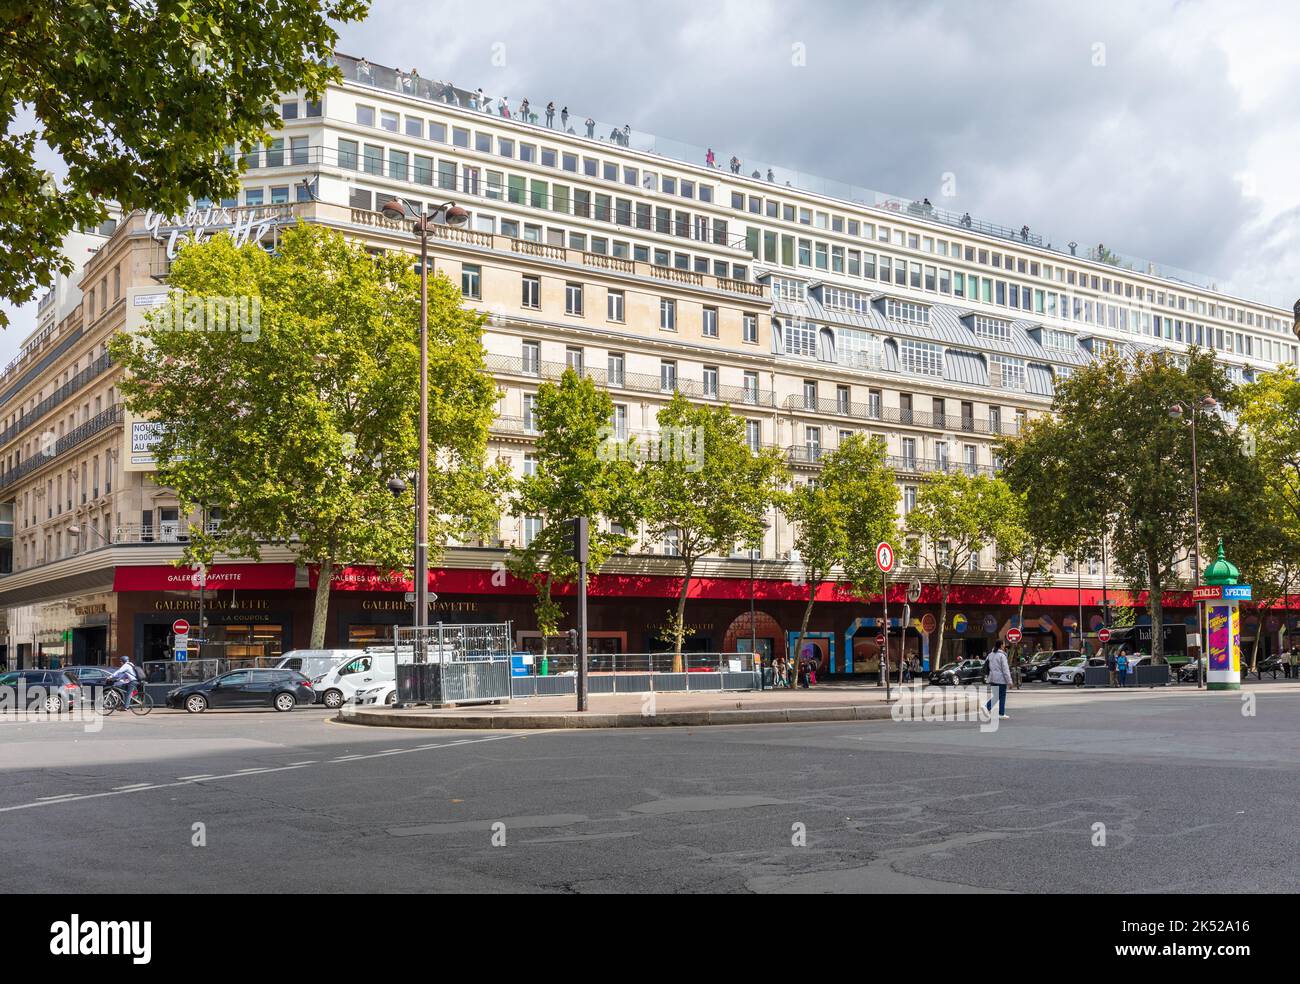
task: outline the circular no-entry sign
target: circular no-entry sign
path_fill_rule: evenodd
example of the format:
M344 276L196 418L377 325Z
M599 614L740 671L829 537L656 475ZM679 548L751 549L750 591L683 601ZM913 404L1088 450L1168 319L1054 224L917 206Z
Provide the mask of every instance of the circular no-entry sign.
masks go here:
M1111 637L1111 631L1107 628L1104 627L1099 630L1098 635L1099 641L1102 643L1108 643Z
M1022 635L1021 629L1013 627L1007 631L1007 639L1009 642L1014 644L1020 642Z
M893 569L895 558L894 551L891 545L887 542L882 542L877 545L875 555L877 564L879 569L884 573L888 573Z
M173 622L172 628L175 635L183 635L188 634L190 627L190 623L184 619L178 619Z
M885 641L885 636L882 634L878 634L875 639L876 645L879 647L883 648Z

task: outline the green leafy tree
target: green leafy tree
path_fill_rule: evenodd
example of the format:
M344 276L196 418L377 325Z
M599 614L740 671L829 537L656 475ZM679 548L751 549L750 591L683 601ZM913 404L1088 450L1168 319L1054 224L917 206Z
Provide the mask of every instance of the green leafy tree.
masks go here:
M543 527L527 545L516 545L508 562L513 573L533 584L537 594L536 610L544 655L547 651L547 638L558 634L564 609L551 596L556 585L576 582L579 571L566 540L565 520L586 516L590 522L588 577L594 577L612 555L629 550L640 515L640 491L633 444L620 444L609 427L614 407L608 392L598 389L593 382L568 368L557 383L544 383L538 390L535 414L537 434L535 471L517 481L511 508L513 515L541 518Z
M74 227L92 228L104 220L108 201L117 201L124 209L149 208L175 213L197 198L216 200L236 194L241 157L225 153L230 146L248 152L278 126L278 94L301 89L315 99L338 73L332 62L336 25L364 18L369 0L228 0L135 2L131 0L61 0L47 2L0 2L0 153L0 296L21 305L60 272L71 273L71 261L60 253L63 239ZM37 164L38 144L45 143L61 158L67 173L57 184ZM36 128L24 132L13 126L21 111L35 115Z
M115 337L111 349L126 371L121 386L129 410L164 424L157 452L159 483L175 489L184 509L221 510L217 532L191 529L186 560L210 562L215 552L256 557L264 544L285 545L302 563L320 565L311 646L323 646L332 573L342 564L365 561L395 571L412 552L413 481L399 499L389 489L390 478L410 476L418 462L418 282L405 255L373 256L329 229L301 224L286 232L275 256L252 244L236 249L227 235L183 248L173 266L169 285L191 297L218 298L245 295L261 308L255 330L179 330L154 316L141 334ZM495 518L498 473L485 465L485 446L497 392L484 367L481 340L482 316L462 309L460 291L440 275L429 282L430 551L451 537L486 530Z
M816 479L794 487L782 497L782 509L794 528L794 545L799 553L808 594L794 651L800 654L820 585L853 577L855 562L864 557L874 558L874 545L882 540L896 540L898 492L892 471L887 464L887 450L883 439L854 434L822 458L823 469Z
M643 468L647 537L655 543L674 538L683 574L675 611L670 617L668 628L674 639L674 671L681 671L685 606L696 567L702 557L729 554L738 543L756 547L763 541L764 516L777 499L789 473L776 449L750 450L745 440L743 420L724 407L694 405L678 392L657 414L662 451Z
M1191 441L1188 426L1168 414L1173 403L1190 404L1209 394L1222 403L1229 399L1232 387L1211 353L1193 348L1186 356L1163 353L1110 354L1080 369L1058 384L1051 417L1036 422L1032 442L1008 445L1010 458L1031 452L1041 459L1033 466L1054 488L1070 487L1073 499L1058 520L1072 532L1074 542L1095 542L1104 536L1118 572L1134 595L1146 592L1153 631L1152 656L1163 658L1163 598L1166 591L1180 584L1180 569L1193 545ZM1197 415L1197 436L1202 536L1206 540L1250 528L1259 481L1258 469L1226 416L1214 413Z
M969 568L971 558L992 542L1002 518L1014 508L1013 497L1005 483L986 476L955 472L938 475L919 486L915 505L906 517L905 532L910 541L905 556L909 564L919 567L940 588L941 607L935 653L937 661L942 661L949 598L952 586Z

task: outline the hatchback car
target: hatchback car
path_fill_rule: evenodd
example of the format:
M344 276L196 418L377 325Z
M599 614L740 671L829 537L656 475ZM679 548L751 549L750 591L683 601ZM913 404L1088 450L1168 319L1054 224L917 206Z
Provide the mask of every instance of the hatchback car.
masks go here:
M80 704L82 700L82 692L75 679L63 670L26 669L0 673L0 710L12 710L23 712L38 710L57 714Z
M955 663L948 664L931 672L930 677L930 683L938 685L954 685L961 684L984 683L987 673L985 660L975 659L966 659Z
M191 713L199 713L210 708L271 707L280 712L292 711L298 704L312 704L315 698L310 683L304 675L294 670L282 669L246 669L230 671L212 679L179 687L168 694L167 703L169 707L185 709Z
M102 702L103 695L113 672L110 668L96 665L65 666L64 671L77 682L81 689L83 699L89 703L98 704Z
M1057 650L1036 653L1021 665L1022 680L1028 682L1036 680L1045 681L1050 670L1071 659L1080 658L1082 654L1077 650Z

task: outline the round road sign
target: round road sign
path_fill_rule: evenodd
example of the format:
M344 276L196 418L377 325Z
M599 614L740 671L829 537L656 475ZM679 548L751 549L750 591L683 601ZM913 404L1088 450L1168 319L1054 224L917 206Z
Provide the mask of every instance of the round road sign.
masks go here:
M1109 629L1103 626L1098 632L1098 639L1103 644L1108 643L1111 637L1111 633Z
M882 634L878 634L875 639L876 645L879 647L883 648L885 641L885 636Z
M875 555L878 568L884 573L888 573L893 569L895 560L894 550L890 544L883 541L877 545Z
M172 629L174 634L179 635L183 635L188 634L190 627L190 623L184 619L178 619L173 622Z
M1022 633L1020 629L1014 627L1007 630L1007 641L1014 644L1020 642L1022 637Z

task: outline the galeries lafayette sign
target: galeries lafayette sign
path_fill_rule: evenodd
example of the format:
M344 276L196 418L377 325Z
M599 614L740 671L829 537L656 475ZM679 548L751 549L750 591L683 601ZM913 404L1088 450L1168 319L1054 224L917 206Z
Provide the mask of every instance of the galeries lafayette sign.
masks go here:
M295 583L295 566L291 563L251 564L218 564L207 569L205 587L209 590L243 589L248 590L293 590ZM114 573L114 591L197 590L198 584L194 569L169 565L145 565L136 567L117 567Z
M152 210L145 211L145 227L153 239L166 242L167 258L173 260L182 244L201 242L215 233L226 232L231 236L236 247L260 240L286 213L284 206L276 205L240 208L206 207L189 206L183 214L168 217Z

